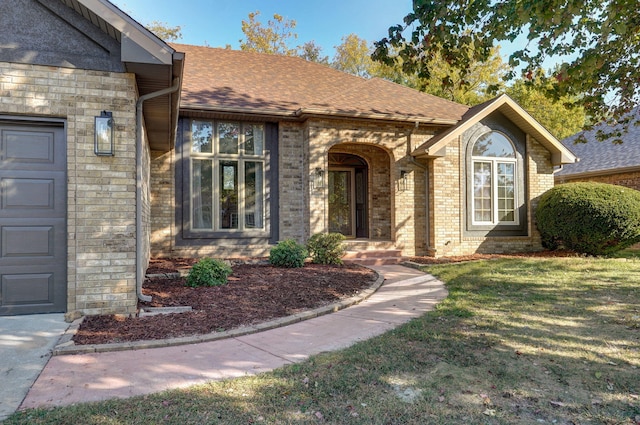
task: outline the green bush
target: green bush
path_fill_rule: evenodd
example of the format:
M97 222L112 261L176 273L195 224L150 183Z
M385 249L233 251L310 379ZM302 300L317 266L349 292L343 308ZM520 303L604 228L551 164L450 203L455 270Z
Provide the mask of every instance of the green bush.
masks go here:
M342 257L345 253L345 247L342 242L345 240L345 236L339 233L320 233L312 236L307 242L307 247L313 263L320 264L343 264Z
M623 249L640 241L640 191L619 186L600 183L586 182L558 185L541 196L536 212L537 225L542 237L542 243L545 248L556 249L561 246L582 253L593 255L607 255Z
M306 248L302 245L291 239L287 239L279 242L276 246L271 249L269 259L270 264L278 267L295 268L303 267L304 262L308 255Z
M226 284L228 276L232 273L232 268L222 260L209 258L203 258L194 265L187 276L187 285L191 287L210 286L218 286Z

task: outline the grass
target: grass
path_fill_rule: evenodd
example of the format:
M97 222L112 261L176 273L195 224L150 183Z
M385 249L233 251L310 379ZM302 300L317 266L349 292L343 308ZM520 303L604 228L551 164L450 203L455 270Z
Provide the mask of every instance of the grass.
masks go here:
M318 355L307 361L253 377L220 382L155 395L45 410L30 410L13 415L4 423L13 424L310 424L640 424L640 259L633 253L622 259L564 258L550 259L510 259L431 266L424 269L446 281L450 295L436 310L383 335L341 351Z

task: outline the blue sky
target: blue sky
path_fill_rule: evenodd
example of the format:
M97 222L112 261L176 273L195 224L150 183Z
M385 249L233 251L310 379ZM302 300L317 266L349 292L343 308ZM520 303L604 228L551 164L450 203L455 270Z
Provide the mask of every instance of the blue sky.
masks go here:
M183 0L179 2L172 0L110 0L117 6L141 23L145 24L155 20L165 22L172 26L181 25L183 38L179 42L197 45L207 44L213 47L223 47L228 44L235 49L239 49L239 40L244 37L241 28L241 20L246 20L250 12L260 11L260 20L265 24L276 12L288 19L296 21L297 25L294 31L298 34L297 45L313 40L323 48L324 55L329 55L332 59L334 53L333 48L342 43L341 38L352 33L370 42L376 41L386 36L390 26L401 23L404 16L411 11L412 0L216 0Z

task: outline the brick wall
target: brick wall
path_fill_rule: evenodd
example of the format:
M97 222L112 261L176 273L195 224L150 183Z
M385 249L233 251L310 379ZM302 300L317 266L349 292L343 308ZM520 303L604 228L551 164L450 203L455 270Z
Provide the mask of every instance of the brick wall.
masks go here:
M337 152L358 155L367 162L369 171L368 182L368 210L369 238L373 240L390 241L406 255L422 255L426 253L426 213L425 209L426 195L424 170L409 161L407 154L433 135L433 129L425 128L416 129L411 125L344 120L317 119L307 122L309 138L309 174L318 167L326 171L328 167L328 152ZM328 230L328 208L327 201L328 189L315 190L309 185L310 234ZM401 185L401 174L406 171L406 188Z
M135 273L136 252L135 204L136 173L135 160L135 112L136 86L133 74L126 74L7 63L0 62L0 114L19 116L62 118L66 120L68 221L67 226L68 311L79 310L86 314L93 314L113 312L124 313L134 312L136 308ZM94 119L103 110L113 111L115 126L115 157L97 157L93 153Z
M465 197L463 192L465 167L461 154L462 148L460 139L446 147L446 157L431 160L429 170L433 185L433 232L431 236L432 254L438 256L465 255L475 253L499 253L520 252L541 250L540 236L535 224L534 212L540 196L554 185L553 168L551 164L549 151L532 138L527 137L526 143L525 174L525 191L528 196L526 203L527 211L526 236L465 237L462 232L466 217L463 216Z
M293 239L301 243L305 242L309 235L309 221L308 196L310 184L309 177L310 166L308 162L309 153L308 148L308 133L303 124L295 123L281 123L279 127L279 166L280 174L278 183L280 194L279 216L280 230L279 240Z
M638 190L640 190L640 171L632 172L616 173L612 170L611 174L595 176L581 177L573 178L569 176L557 176L557 183L563 183L589 181L611 184L618 185Z
M151 223L151 255L154 257L168 257L172 256L173 243L175 236L175 186L174 182L175 164L175 149L168 152L159 152L155 151L151 152L150 180L151 202L150 213L152 218Z

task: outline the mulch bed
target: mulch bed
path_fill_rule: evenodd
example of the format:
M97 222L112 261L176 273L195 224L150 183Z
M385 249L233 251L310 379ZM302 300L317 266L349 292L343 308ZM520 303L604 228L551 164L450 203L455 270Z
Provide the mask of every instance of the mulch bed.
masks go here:
M323 306L353 296L372 285L376 277L376 273L366 268L355 265L334 266L307 264L303 268L295 269L276 268L269 265L235 265L227 284L222 286L193 288L185 286L185 279L148 279L143 286L143 293L154 297L150 303L139 302L140 307L192 306L193 311L189 312L143 317L129 317L109 315L91 316L86 317L73 339L77 345L110 343L143 340L152 340L211 333L259 323ZM146 274L170 273L192 265L197 259L154 260Z
M154 297L150 303L139 302L139 307L158 307L191 306L194 311L143 317L106 315L86 317L73 340L79 345L162 339L211 333L259 323L313 309L350 297L371 286L377 275L369 269L355 265L332 266L309 264L299 269L276 268L266 264L243 264L234 264L228 284L216 287L191 288L186 286L184 278L172 279L147 279L143 286L143 293ZM534 253L512 254L479 254L443 258L413 257L407 260L422 264L440 264L488 259L519 257L568 257L578 255L570 251L544 251ZM199 259L174 258L170 259L152 259L146 275L173 273L190 268Z

